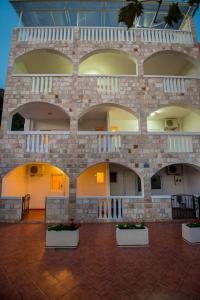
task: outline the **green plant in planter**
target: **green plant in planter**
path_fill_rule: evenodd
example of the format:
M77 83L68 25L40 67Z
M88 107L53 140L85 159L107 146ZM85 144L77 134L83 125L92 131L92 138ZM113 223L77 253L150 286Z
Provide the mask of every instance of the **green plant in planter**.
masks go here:
M127 223L123 224L117 224L116 227L120 229L145 229L147 226L143 223L138 223L140 224L134 223Z
M74 223L74 220L72 219L71 218L69 224L63 224L49 225L48 227L48 231L67 231L65 230L73 231L78 230L76 229L80 228L80 224Z
M186 224L188 227L193 228L199 228L200 226L200 221L197 221L193 222Z

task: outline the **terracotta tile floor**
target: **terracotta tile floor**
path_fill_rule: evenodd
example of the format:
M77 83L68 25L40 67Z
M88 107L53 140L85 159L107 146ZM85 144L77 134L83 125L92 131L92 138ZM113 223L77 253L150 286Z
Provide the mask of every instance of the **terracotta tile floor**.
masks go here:
M33 222L35 223L37 222L44 223L45 215L45 210L39 209L30 209L28 213L23 216L22 223L29 223Z
M172 223L149 223L150 237L150 246L145 248L117 248L115 241L115 224L84 224L80 230L80 244L77 249L57 250L44 248L45 240L45 224L26 224L0 225L0 300L14 299L37 300L43 299L92 300L100 299L111 300L141 299L154 300L200 300L200 246L190 246L181 239L181 222L176 222Z

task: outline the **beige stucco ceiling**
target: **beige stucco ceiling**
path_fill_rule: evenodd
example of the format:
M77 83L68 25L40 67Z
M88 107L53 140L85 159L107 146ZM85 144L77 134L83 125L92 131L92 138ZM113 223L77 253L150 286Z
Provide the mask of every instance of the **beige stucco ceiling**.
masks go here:
M19 111L18 111L24 118L29 119L39 120L58 119L67 119L69 118L65 112L61 109L54 105L47 103L41 103L35 102L37 103L30 103L23 105Z
M113 74L117 75L121 74L134 75L136 74L136 66L135 62L131 59L129 55L120 51L108 50L104 51L102 50L101 52L95 53L88 57L80 63L79 69L79 73L82 74L105 74L109 75Z
M164 51L156 53L147 59L144 63L144 74L147 75L163 75L180 76L189 75L193 76L198 74L198 69L196 65L195 67L195 62L187 55L182 53L171 51Z
M16 59L14 69L15 73L20 74L71 74L73 70L73 67L71 61L59 52L52 50L42 49L38 49L40 50L35 50L24 54Z

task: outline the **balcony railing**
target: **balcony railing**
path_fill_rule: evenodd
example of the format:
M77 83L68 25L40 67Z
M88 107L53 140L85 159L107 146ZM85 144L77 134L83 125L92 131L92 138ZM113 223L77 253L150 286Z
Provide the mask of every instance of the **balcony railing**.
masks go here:
M191 32L187 31L176 30L160 29L154 29L149 28L145 29L141 29L141 39L143 42L160 43L166 43L173 44L175 43L180 44L184 44L189 45L193 44L193 41Z
M81 139L80 143L84 142L84 143L90 147L92 152L101 153L117 153L121 151L122 145L122 136L134 136L139 134L139 132L134 132L126 131L122 132L118 131L119 132L99 131L78 131L78 135L82 137L85 137L83 142Z
M197 76L174 76L156 75L144 75L144 78L148 78L149 83L150 87L153 83L153 88L155 91L155 84L157 89L158 84L161 85L162 89L163 92L166 93L170 94L174 93L187 94L189 93L188 90L192 91L194 86L195 89L200 87L199 86L199 82L200 78L197 74Z
M24 152L33 153L49 153L51 145L54 141L56 136L63 135L67 136L69 135L69 131L8 131L9 136L10 135L14 135L23 136L25 137L25 147Z
M31 42L38 43L54 41L73 41L74 35L74 29L69 27L21 27L23 28L18 28L18 34L17 41L20 42Z
M139 38L143 42L158 43L167 44L177 44L192 45L193 43L192 33L189 31L174 30L162 29L143 28L131 29L127 30L126 28L118 27L22 27L17 29L18 32L17 39L18 42L33 42L37 43L55 41L73 41L75 37L75 30L78 33L77 38L82 41L94 41L105 42L109 41L116 42L135 42Z
M121 196L78 196L76 199L78 209L80 216L78 216L78 218L88 220L112 221L122 221L126 213L124 210L124 207L123 203L128 200L133 201L139 199L143 199L143 196L123 196L119 195ZM126 208L125 208L126 211L128 209Z
M196 132L176 132L174 131L170 132L167 131L163 132L149 132L149 137L152 136L151 138L155 137L159 141L156 141L160 144L160 148L163 148L164 152L167 153L195 153L200 152L199 147L200 137L200 133Z
M54 92L59 91L59 88L63 86L65 87L65 90L70 89L71 89L72 81L72 75L70 74L13 74L13 78L17 79L19 83L19 87L16 86L16 89L18 89L22 91L30 91L31 93L38 94L46 94ZM56 79L60 79L58 80L56 82Z

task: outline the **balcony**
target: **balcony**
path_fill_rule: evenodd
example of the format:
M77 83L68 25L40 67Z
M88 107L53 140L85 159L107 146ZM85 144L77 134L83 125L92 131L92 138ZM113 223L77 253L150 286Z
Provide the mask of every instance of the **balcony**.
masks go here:
M187 46L192 46L194 42L190 31L163 29L142 28L132 29L127 30L126 28L116 27L23 27L19 28L16 28L17 34L17 43L41 43L58 42L63 41L72 42L76 39L81 41L102 42L124 42L133 43L133 42L137 44L141 42L143 43L147 43L176 44L181 44Z

